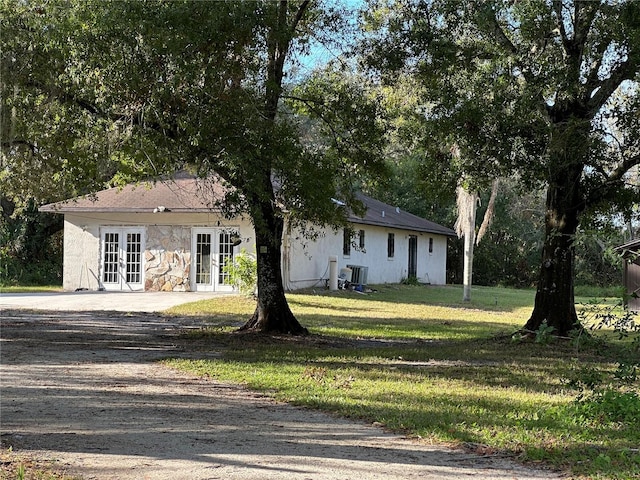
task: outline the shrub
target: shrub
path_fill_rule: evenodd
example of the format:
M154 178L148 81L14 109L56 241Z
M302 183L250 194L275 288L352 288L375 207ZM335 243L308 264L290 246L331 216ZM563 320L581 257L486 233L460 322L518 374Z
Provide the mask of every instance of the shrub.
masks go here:
M250 254L243 248L240 253L234 256L234 261L226 264L223 268L223 272L229 275L229 279L234 288L244 295L249 296L255 296L257 287L257 261L254 255Z
M616 370L612 373L589 368L583 368L575 372L569 384L579 389L579 393L575 400L575 404L578 415L603 421L622 422L633 424L640 422L640 396L638 392L638 386L640 362L640 325L635 322L635 315L631 313L623 302L604 306L595 300L583 306L579 314L583 326L593 331L607 327L613 329L620 339L630 339L621 350ZM582 344L576 344L577 348Z

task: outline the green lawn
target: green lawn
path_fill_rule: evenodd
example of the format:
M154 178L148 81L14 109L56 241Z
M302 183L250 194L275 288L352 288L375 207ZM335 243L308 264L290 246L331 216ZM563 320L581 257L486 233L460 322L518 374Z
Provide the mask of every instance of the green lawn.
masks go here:
M312 335L300 338L234 333L253 310L254 303L241 297L229 297L190 304L170 310L172 314L204 315L208 326L190 333L196 349L222 349L220 360L166 360L167 365L224 380L238 382L291 403L334 412L346 417L384 424L387 428L431 442L463 444L472 449L507 451L519 460L561 469L586 478L640 478L640 411L637 380L618 398L576 404L579 389L572 380L590 378L595 374L611 377L619 361L628 351L608 332L580 346L566 340L543 342L513 340L512 334L523 325L531 311L534 291L474 287L471 304L462 304L460 287L380 286L375 293L364 295L353 292L317 292L288 294L291 308ZM614 416L607 409L612 403L617 408Z
M0 285L0 293L23 293L46 292L62 292L63 290L62 285L46 285L42 286L6 285Z

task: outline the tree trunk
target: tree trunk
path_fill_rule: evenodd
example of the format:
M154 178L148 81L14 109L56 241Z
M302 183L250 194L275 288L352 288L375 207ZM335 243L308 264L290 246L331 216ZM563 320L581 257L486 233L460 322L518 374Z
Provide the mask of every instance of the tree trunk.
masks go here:
M257 257L257 277L258 295L256 309L253 315L240 330L280 333L299 335L308 334L308 330L300 324L291 311L285 296L281 267L281 251L284 220L274 209L270 200L261 204L259 210L253 209L252 218L255 226Z
M541 267L533 311L524 329L528 331L536 331L544 324L554 328L553 335L565 336L579 324L576 312L574 298L574 242L583 203L580 191L580 182L583 166L580 164L567 167L558 172L550 183L547 191L545 225L545 242L543 247Z
M277 23L269 33L267 41L267 76L263 117L266 122L266 127L261 144L263 155L255 159L252 166L263 169L253 179L259 183L246 190L253 192L248 202L256 236L257 260L257 278L258 296L256 309L253 315L241 329L265 332L274 332L290 334L307 334L308 330L300 324L289 308L285 295L281 267L282 236L284 227L284 220L277 206L273 189L271 159L276 157L277 152L272 151L271 139L276 137L274 131L284 75L284 67L291 42L298 23L302 20L310 2L305 0L299 6L289 25L288 6L286 0L277 4Z
M473 282L473 263L475 239L476 200L474 195L473 213L468 220L470 224L464 238L464 258L463 281L463 302L471 302L471 290Z

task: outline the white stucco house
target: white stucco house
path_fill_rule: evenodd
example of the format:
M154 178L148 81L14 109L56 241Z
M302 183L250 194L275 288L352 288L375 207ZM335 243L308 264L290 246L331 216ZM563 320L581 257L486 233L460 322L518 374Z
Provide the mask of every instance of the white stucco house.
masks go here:
M104 190L92 195L42 206L39 211L64 214L64 252L63 285L65 290L87 289L169 291L228 291L233 289L221 267L243 249L255 253L255 239L252 225L248 218L238 217L229 220L217 209L202 199L220 197L220 185L204 181L187 174L180 174L169 180ZM452 230L368 197L361 196L367 210L365 217L349 216L350 229L336 232L329 228L315 240L304 239L296 230L285 228L282 256L284 287L291 290L327 285L329 274L329 257L337 258L338 269L351 268L353 282L367 285L399 282L412 276L425 283L446 284L447 239L455 235Z

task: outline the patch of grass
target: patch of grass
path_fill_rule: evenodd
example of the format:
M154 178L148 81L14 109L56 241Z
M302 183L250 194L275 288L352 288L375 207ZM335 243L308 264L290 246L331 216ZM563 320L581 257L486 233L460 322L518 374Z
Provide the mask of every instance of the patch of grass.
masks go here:
M602 287L586 285L577 285L574 287L575 295L579 297L597 298L601 298L612 297L621 298L625 290L623 286L618 286Z
M174 315L203 316L211 318L212 323L229 322L230 317L235 317L240 321L246 321L246 317L255 311L255 300L239 295L233 295L231 296L217 297L213 299L203 300L179 305L166 310L166 313Z
M63 290L62 286L58 285L31 286L17 285L0 285L0 293L24 293L47 292L62 292Z
M0 447L0 479L5 480L80 480L81 477L73 476L68 475L52 461L45 461L36 459L25 453L16 452L11 448Z
M575 404L579 390L568 381L576 369L589 368L612 375L616 367L618 344L602 340L579 348L569 341L552 340L547 344L513 341L510 334L523 325L530 314L534 296L533 291L498 288L474 288L471 304L463 304L461 288L387 285L367 296L351 292L296 293L287 295L291 309L313 335L295 338L230 332L230 326L241 324L252 313L256 303L243 298L214 299L171 310L175 313L194 312L207 320L198 334L222 350L218 360L169 359L167 365L227 381L240 382L280 400L336 413L343 416L381 424L390 429L431 442L465 445L472 449L502 450L525 462L538 462L588 478L637 478L640 474L640 431L635 424L590 414Z

